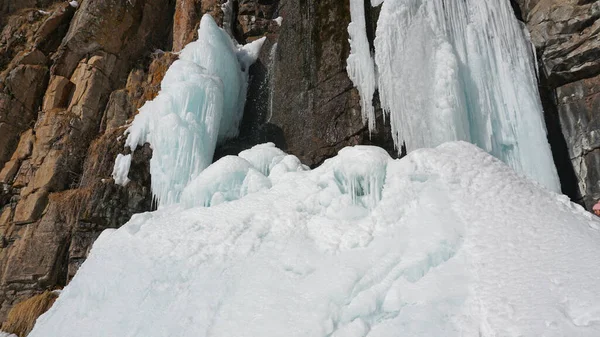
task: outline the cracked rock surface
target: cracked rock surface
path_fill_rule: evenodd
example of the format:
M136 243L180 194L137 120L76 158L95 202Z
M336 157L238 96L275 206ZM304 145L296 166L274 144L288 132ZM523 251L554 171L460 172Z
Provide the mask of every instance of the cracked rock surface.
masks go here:
M537 50L541 71L542 92L549 93L542 97L549 119L556 119L561 126L553 133L549 125L550 137L563 137L565 145L565 158L572 167L573 178L571 197L582 202L589 210L600 197L600 2L593 0L518 0L531 34L532 41ZM563 179L563 189L566 187Z
M174 1L154 0L118 0L81 1L77 9L63 1L18 1L0 2L1 21L0 48L0 323L4 320L9 309L16 303L49 289L60 288L70 280L85 257L95 238L105 229L122 225L135 213L152 209L148 163L151 153L148 147L135 155L132 184L124 188L114 185L110 179L115 156L123 147L121 139L127 119L132 117L141 100L152 98L158 90L156 85L173 58L168 52L160 57L150 56L156 48L170 49L170 30L155 30L155 26L172 27Z

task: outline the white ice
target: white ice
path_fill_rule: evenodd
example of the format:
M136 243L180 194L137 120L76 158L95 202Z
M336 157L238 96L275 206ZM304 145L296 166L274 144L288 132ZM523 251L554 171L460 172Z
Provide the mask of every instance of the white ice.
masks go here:
M443 144L435 149L417 149L401 160L392 160L380 149L369 147L350 147L310 172L295 158L266 145L245 152L243 157L226 157L204 172L210 179L202 187L225 195L218 202L204 207L168 206L155 212L135 215L122 229L105 231L94 245L87 260L47 314L41 316L29 337L103 337L107 336L180 337L378 336L463 337L499 336L600 337L600 222L580 207L526 179L485 152L465 142ZM228 197L252 171L260 188ZM222 188L228 180L233 188Z
M382 5L374 42L376 68L369 63L365 33L360 31L364 23L363 1L352 1L352 22L349 27L352 51L348 61L350 76L359 90L365 115L370 116L373 86L370 76L377 69L377 84L383 109L389 116L394 140L397 147L405 143L408 150L436 146L446 141L463 140L476 144L522 173L554 191L560 191L560 185L547 139L542 108L537 87L535 63L530 42L515 16L508 0L470 0L458 1L436 0L372 0L373 5ZM369 127L375 125L369 117Z
M243 158L253 165L253 167L265 175L268 176L275 165L279 163L287 154L281 150L276 147L273 143L268 143L255 146L248 150L243 151L239 153L239 157Z
M277 180L278 173L284 174L290 171L298 171L309 169L301 164L295 156L289 156L279 149L272 143L268 143L255 146L248 150L243 151L237 156L227 156L214 163L188 184L182 194L181 202L186 207L202 206L209 207L225 202L239 199L246 195L271 188L271 171L274 171L273 179ZM291 167L285 163L292 157L293 159Z
M130 180L128 177L128 175L130 168L132 158L132 154L126 155L119 154L116 159L112 174L115 183L122 186L126 186Z
M234 19L233 16L234 13L233 8L233 1L231 0L227 0L221 4L221 10L223 14L223 28L229 35L233 37L232 23Z
M376 87L376 78L374 62L371 53L366 31L366 20L365 15L364 0L350 0L351 22L348 27L349 37L349 41L351 49L350 54L347 60L347 71L349 77L357 87L360 95L361 102L363 123L368 124L369 132L375 129L375 117L374 108L372 102Z
M153 193L160 206L178 202L181 194L186 185L211 164L217 143L233 137L237 136L245 102L249 67L257 59L264 39L260 39L244 46L235 46L227 33L218 27L210 15L204 15L200 23L198 40L189 44L180 52L179 57L168 70L161 84L161 90L156 98L143 106L127 131L126 145L134 151L136 147L149 142L153 151L150 167ZM127 171L122 169L121 160L116 160L115 169L119 176L127 176Z
M216 162L205 170L185 188L182 194L182 202L186 207L201 206L211 207L227 201L237 200L250 192L256 192L261 190L270 188L271 184L267 177L253 168L251 164L244 159L237 156L226 156Z

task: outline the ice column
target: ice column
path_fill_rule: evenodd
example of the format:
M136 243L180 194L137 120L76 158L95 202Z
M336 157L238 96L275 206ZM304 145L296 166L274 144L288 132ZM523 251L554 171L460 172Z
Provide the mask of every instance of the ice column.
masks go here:
M360 95L361 102L363 123L368 123L369 131L375 130L375 119L374 108L372 104L373 96L376 88L375 67L371 53L369 43L366 32L366 20L365 15L364 0L350 0L351 6L351 22L348 27L349 36L350 36L349 42L351 47L351 51L347 61L347 70L349 78L356 84Z
M243 111L246 93L248 68L257 58L263 39L244 46L236 46L227 33L218 27L210 15L204 15L200 24L198 40L187 45L182 51L179 58L168 70L161 84L161 90L156 98L143 106L127 131L126 145L133 151L137 147L149 142L154 152L150 163L153 195L160 206L179 202L181 193L187 184L211 164L217 142L236 136ZM120 169L118 176L122 182L124 173Z
M408 150L425 147L433 147L447 141L460 140L470 141L502 160L518 171L536 180L551 190L560 191L560 186L547 138L542 108L537 87L533 53L527 37L515 16L508 0L384 0L374 41L377 82L383 110L389 115L393 136L396 146L405 142ZM370 93L364 89L370 87L369 81L355 76L349 67L349 75L361 93L361 99ZM352 1L352 12L359 11L363 1ZM361 25L360 17L353 22L348 29ZM365 63L361 65L369 73L373 68ZM349 59L349 66L356 55L353 50ZM382 1L372 1L376 5Z

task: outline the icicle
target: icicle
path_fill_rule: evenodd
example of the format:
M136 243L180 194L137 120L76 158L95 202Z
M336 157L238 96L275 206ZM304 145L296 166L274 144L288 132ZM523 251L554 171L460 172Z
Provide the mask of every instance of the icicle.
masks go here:
M132 158L132 154L126 155L119 154L116 159L114 167L112 174L115 184L125 186L129 183L130 179L128 178L128 174L130 167Z
M245 102L248 73L248 68L257 58L264 38L244 46L236 46L227 34L218 27L210 15L204 15L201 21L198 40L187 45L180 53L180 57L168 70L161 84L161 90L156 98L143 106L127 131L126 145L134 151L136 147L147 143L151 144L153 151L150 167L154 199L159 206L179 202L180 196L185 187L207 167L211 164L217 142L237 136ZM115 165L115 180L124 183L127 176L125 157L119 157Z
M266 119L266 122L270 122L273 115L274 90L275 86L275 80L276 58L276 54L278 43L274 43L271 48L269 55L269 60L268 71L267 75L269 79L269 91L268 114Z
M372 103L373 96L376 88L375 73L375 67L373 59L371 55L369 43L366 32L366 24L364 4L364 0L350 0L351 18L351 22L348 27L350 38L351 51L347 61L347 70L349 78L353 81L359 92L361 100L362 114L363 123L367 123L370 132L375 129L375 115Z
M348 147L341 150L336 158L332 161L334 178L341 192L350 195L353 204L362 206L369 209L374 208L381 199L387 171L387 165L390 158L388 153L381 148L369 146L361 146L359 147Z
M232 27L233 17L233 0L228 0L221 5L221 10L223 13L223 28L229 35L232 39L234 38L233 33Z

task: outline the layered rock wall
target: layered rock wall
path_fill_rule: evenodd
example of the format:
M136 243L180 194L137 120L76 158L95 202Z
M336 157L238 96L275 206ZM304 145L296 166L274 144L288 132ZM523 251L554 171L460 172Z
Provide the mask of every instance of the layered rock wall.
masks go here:
M137 178L125 189L111 183L110 176L115 157L123 145L120 140L126 120L132 116L140 102L156 94L158 79L168 66L169 55L151 56L155 49L170 49L170 29L154 29L172 26L174 2L161 0L105 0L101 1L81 1L78 9L64 1L42 8L18 9L15 15L7 19L0 38L1 63L0 86L0 215L0 322L13 304L45 289L64 286L84 259L91 244L103 229L122 225L134 213L151 209L150 183L147 161L151 154L148 148L136 154L134 174ZM133 69L142 68L153 59L154 68L147 72ZM26 6L47 4L39 1Z
M600 2L593 0L518 0L524 18L531 33L531 39L537 50L540 67L540 85L548 122L550 135L556 155L558 152L557 164L562 175L563 191L569 194L572 198L581 202L589 209L600 197Z

